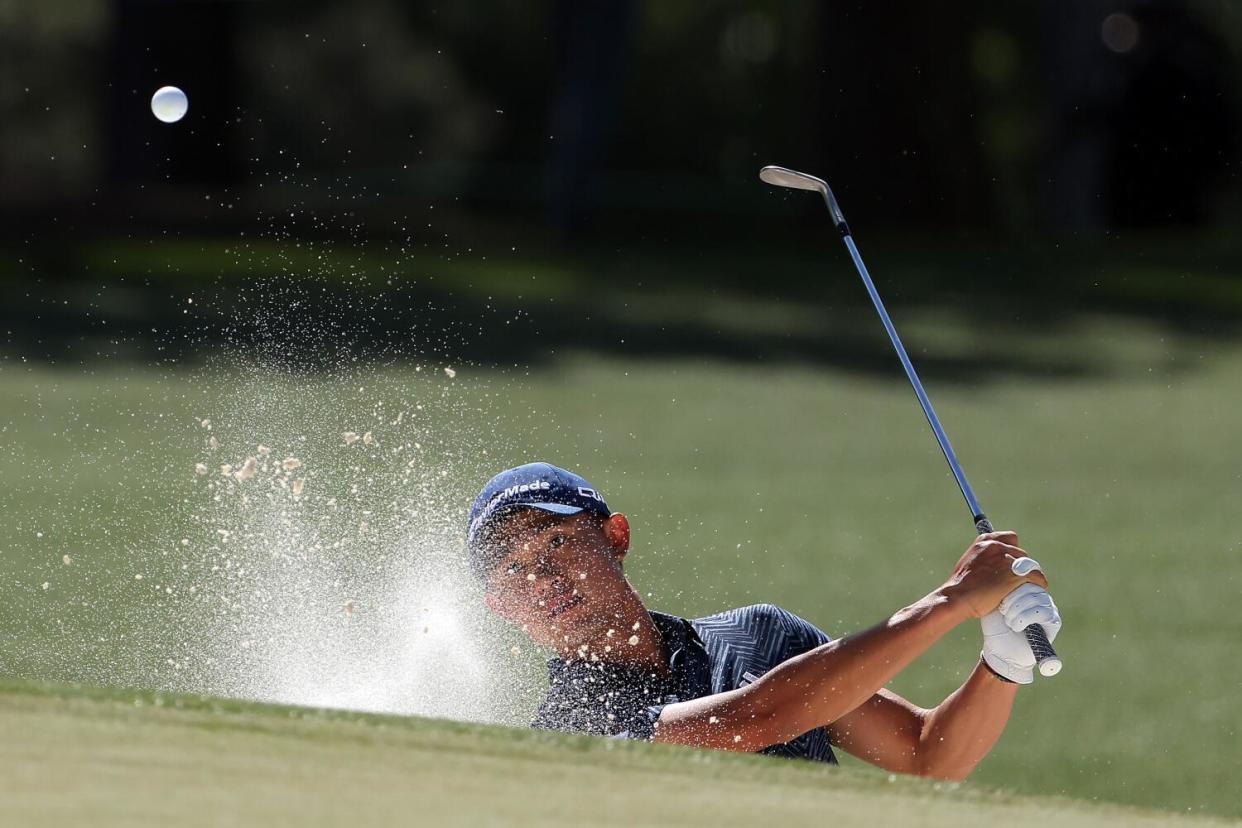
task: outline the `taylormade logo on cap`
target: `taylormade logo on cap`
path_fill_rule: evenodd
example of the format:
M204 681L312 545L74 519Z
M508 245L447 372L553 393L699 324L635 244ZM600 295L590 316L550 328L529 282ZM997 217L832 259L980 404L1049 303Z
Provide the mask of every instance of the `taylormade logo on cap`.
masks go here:
M539 481L528 484L523 484L516 486L512 486L504 490L495 496L489 504L489 508L495 504L498 500L521 493L532 491L540 491L550 489L550 483L546 481Z
M516 505L504 502L512 499L518 495L536 492L547 491L551 489L551 484L547 481L540 480L527 484L522 484L508 487L494 495L483 508L482 512L471 520L470 532L476 531L479 526L495 513L495 511L503 505Z

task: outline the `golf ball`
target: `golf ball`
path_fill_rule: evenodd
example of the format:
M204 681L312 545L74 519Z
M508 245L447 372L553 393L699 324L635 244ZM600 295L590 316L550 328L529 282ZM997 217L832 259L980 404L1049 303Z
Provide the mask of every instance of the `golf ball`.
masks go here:
M188 109L188 98L182 90L174 86L165 86L158 89L154 94L151 100L151 109L156 118L165 123L173 123L183 118Z

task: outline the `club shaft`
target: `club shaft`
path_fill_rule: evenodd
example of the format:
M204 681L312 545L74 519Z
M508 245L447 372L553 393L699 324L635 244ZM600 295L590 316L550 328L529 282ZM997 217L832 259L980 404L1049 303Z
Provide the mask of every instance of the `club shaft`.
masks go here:
M977 499L962 469L954 450L897 332L851 235L845 232L843 238L861 278L917 397L923 411L972 514L976 524L987 520Z
M823 179L783 167L767 166L760 170L760 179L771 185L801 190L817 191L822 195L836 228L842 236L859 274L878 313L922 408L971 512L978 534L993 532L993 527L981 508L967 480L953 449L882 301L850 233L850 229L830 187ZM1062 664L1040 624L1033 624L1025 628L1024 633L1043 675L1050 676L1059 673Z

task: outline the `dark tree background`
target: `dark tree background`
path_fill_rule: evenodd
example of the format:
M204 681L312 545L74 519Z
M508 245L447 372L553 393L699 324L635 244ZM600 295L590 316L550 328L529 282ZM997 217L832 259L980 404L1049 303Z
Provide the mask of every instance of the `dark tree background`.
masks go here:
M650 210L679 215L749 209L744 188L759 163L774 160L824 171L873 224L982 226L994 229L1223 224L1237 216L1239 22L1232 4L1080 0L1003 4L963 1L942 4L734 2L488 2L433 4L375 0L356 2L84 1L7 6L3 40L2 206L7 215L68 209L110 189L147 182L146 198L178 200L178 189L253 186L256 170L296 157L303 170L342 165L400 180L394 196L459 196L477 210L537 210L563 234L587 232L609 211ZM144 113L150 93L162 82L183 86L193 102L186 123L162 126Z

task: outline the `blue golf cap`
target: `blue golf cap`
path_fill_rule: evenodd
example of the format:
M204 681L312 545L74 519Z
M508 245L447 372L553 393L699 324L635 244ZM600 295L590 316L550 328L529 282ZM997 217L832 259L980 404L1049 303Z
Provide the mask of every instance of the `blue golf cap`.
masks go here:
M534 508L561 515L571 515L586 511L608 517L611 513L604 499L592 485L579 475L545 462L535 462L509 469L494 476L483 488L470 509L466 541L473 563L478 566L476 547L486 526L496 518L517 508Z

